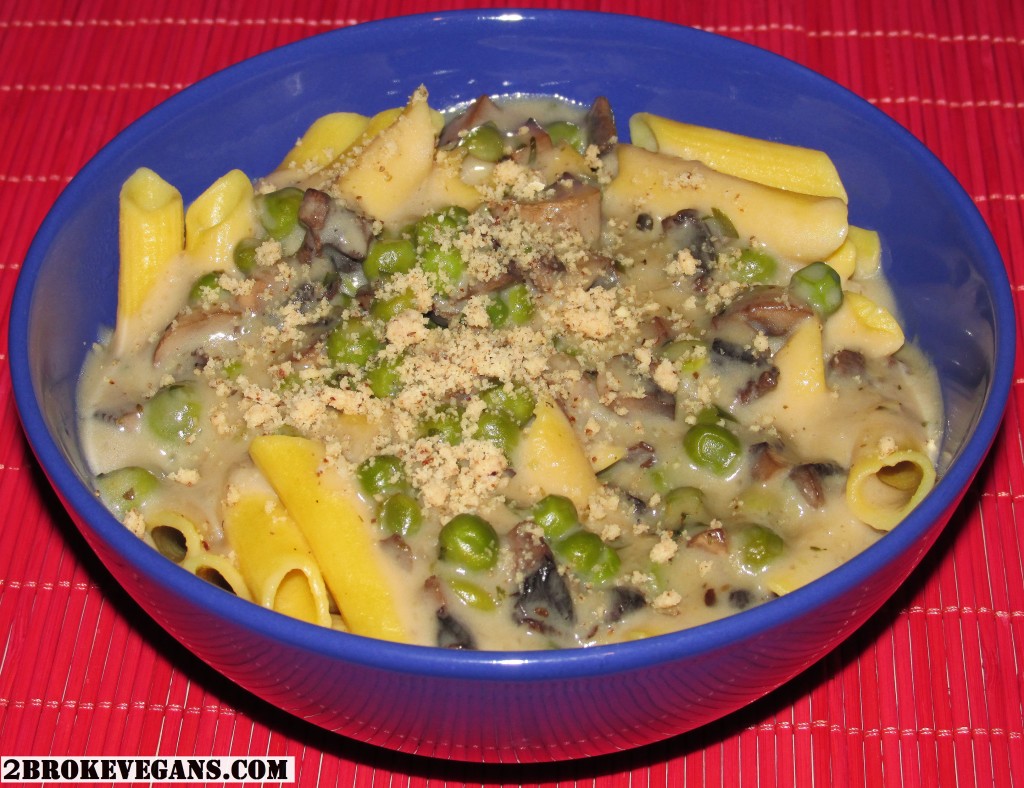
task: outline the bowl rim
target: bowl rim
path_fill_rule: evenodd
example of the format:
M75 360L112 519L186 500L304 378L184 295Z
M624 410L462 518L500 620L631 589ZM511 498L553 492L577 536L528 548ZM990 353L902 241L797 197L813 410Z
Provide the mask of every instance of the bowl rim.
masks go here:
M634 15L593 11L506 8L462 10L395 16L328 31L268 50L215 72L161 102L127 126L90 159L60 193L29 246L15 289L9 319L9 360L15 401L23 429L38 462L67 507L89 522L97 537L118 555L169 592L257 634L328 657L399 673L519 682L630 671L712 652L737 640L753 638L803 616L825 599L844 594L867 582L877 567L890 564L956 505L984 459L1000 425L1012 382L1016 339L1014 311L1006 268L990 231L970 197L941 161L897 121L838 83L781 55L716 33ZM522 25L522 34L551 25L613 25L650 36L711 39L728 55L753 61L813 83L850 111L883 128L906 147L953 202L978 241L979 263L990 284L995 320L995 363L978 421L956 459L922 503L900 525L858 555L809 584L768 603L695 627L631 642L556 651L455 651L383 641L323 628L278 614L220 591L172 563L129 532L103 506L70 467L47 426L34 390L28 346L30 314L38 276L48 247L93 173L101 170L120 148L146 135L149 129L174 118L179 106L192 104L217 91L221 84L286 64L295 51L317 51L353 36L385 38L397 30L431 25Z

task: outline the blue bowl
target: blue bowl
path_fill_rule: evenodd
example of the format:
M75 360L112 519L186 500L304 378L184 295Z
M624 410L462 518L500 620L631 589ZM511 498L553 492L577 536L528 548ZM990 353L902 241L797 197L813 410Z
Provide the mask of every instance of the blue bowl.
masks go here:
M10 360L17 404L31 447L65 506L107 568L149 614L200 658L265 701L333 732L400 751L471 761L541 761L596 755L657 741L714 720L773 690L818 660L872 615L914 568L946 523L989 449L1005 406L1013 367L1015 326L1009 286L1001 259L982 218L950 173L906 131L857 96L792 62L724 37L638 18L592 13L506 10L450 13L391 19L327 33L256 57L199 82L138 120L98 154L67 187L38 232L21 272L10 317ZM246 603L186 573L129 533L91 494L76 432L76 382L90 343L114 320L117 273L117 195L124 179L140 165L154 168L191 200L219 175L236 166L251 174L268 173L313 118L339 109L370 113L403 103L421 82L430 88L432 106L453 106L485 93L556 94L583 102L605 93L621 122L640 110L826 150L835 161L850 195L851 222L881 231L885 265L908 331L938 365L947 416L944 447L951 458L933 492L903 523L858 557L801 590L719 622L642 641L585 650L518 653L468 653L387 643L317 628Z

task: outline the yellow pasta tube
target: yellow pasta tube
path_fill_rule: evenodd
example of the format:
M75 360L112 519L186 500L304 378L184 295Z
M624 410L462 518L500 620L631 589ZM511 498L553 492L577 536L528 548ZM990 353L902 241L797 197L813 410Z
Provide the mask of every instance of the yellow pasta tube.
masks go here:
M759 139L711 128L681 122L648 113L637 113L630 118L629 125L632 143L643 148L701 162L716 171L780 189L822 197L834 197L846 202L847 194L837 170L828 155L823 151Z
M890 355L900 349L905 341L904 333L897 320L887 309L861 294L845 290L843 304L825 323L825 346L831 351L842 349L856 350L869 357L881 358Z
M406 107L395 121L383 129L369 142L347 168L335 184L338 193L358 205L364 212L389 224L398 224L411 219L407 204L430 174L433 166L435 139L434 127L425 89L421 88L414 93Z
M880 435L878 429L867 433L856 445L846 487L846 500L853 514L876 530L890 531L915 508L934 486L936 474L932 461L920 447L920 443L895 430Z
M600 487L593 468L568 419L557 404L547 399L540 399L535 408L533 421L527 426L521 439L512 456L512 465L516 472L516 483L526 489L538 488L543 494L555 494L569 497L581 511L586 507L589 499Z
M195 275L224 268L232 263L234 247L239 240L255 233L254 191L251 182L242 171L235 169L218 179L189 206L185 215L186 252L191 256Z
M202 549L199 553L187 555L181 566L202 579L225 590L247 601L253 601L252 596L237 568L229 559L224 556L206 551Z
M855 277L862 279L872 276L878 272L881 259L881 247L880 238L877 232L851 225L849 229L848 240L853 246L855 250Z
M225 532L235 553L239 569L257 604L295 618L323 626L331 626L328 596L320 568L298 526L272 492L244 492L226 507L224 517Z
M375 538L369 508L357 497L354 477L335 466L325 463L325 448L317 441L299 437L276 435L255 437L250 446L250 456L274 489L308 542L329 588L350 631L357 634L395 641L408 641L395 596L388 567Z
M162 327L160 318L153 315L150 306L156 286L169 277L174 263L184 248L184 210L181 195L175 188L150 169L140 168L127 179L121 189L119 203L119 248L120 258L117 317L114 340L115 353L123 352L129 345L145 341L152 331Z
M346 163L335 185L340 194L359 205L363 211L391 226L399 226L434 210L454 205L471 210L480 204L482 198L478 190L461 179L462 153L435 150L436 137L443 127L443 116L428 107L426 90L420 87L413 95L405 108L385 110L371 119L350 161Z
M193 521L181 513L169 510L163 510L145 516L145 530L147 540L163 555L178 564L182 564L188 555L199 555L202 551L202 537Z
M717 207L728 216L741 237L766 246L777 254L804 262L824 260L845 241L848 228L847 205L838 197L819 197L782 190L718 172L699 162L691 161L629 145L618 146L618 173L605 190L603 205L606 215L629 220L644 211L660 219L684 209L697 209L706 213Z
M310 173L320 170L336 159L364 135L371 121L368 117L355 113L338 112L325 115L314 121L278 166L278 171L294 168Z

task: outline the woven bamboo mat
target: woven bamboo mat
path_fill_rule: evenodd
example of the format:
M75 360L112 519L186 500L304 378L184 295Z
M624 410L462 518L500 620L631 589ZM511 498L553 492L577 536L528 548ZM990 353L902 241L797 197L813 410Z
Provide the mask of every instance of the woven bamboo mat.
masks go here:
M637 751L583 762L518 768L449 764L396 755L334 736L283 715L220 679L147 619L107 576L56 501L21 437L10 389L4 322L0 340L0 755L295 755L301 785L346 786L539 785L552 786L887 785L1024 785L1024 530L1015 522L1024 500L1023 399L1016 383L1002 434L954 520L908 583L858 634L789 685L716 725ZM175 4L97 0L6 0L0 10L0 303L6 307L31 237L59 192L92 154L139 114L209 73L267 49L334 28L395 14L466 7L462 2L280 2L195 0ZM1003 252L1016 293L1024 274L1024 4L1016 0L862 0L612 3L565 0L521 5L612 11L651 16L724 34L778 52L844 84L910 129L951 169L977 204Z

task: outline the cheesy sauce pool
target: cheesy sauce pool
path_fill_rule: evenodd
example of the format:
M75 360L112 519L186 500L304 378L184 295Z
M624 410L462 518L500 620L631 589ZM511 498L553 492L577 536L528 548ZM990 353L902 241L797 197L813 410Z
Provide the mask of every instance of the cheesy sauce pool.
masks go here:
M147 169L134 174L121 196L121 285L117 327L91 353L80 386L81 433L100 497L129 528L184 568L248 600L325 626L422 645L469 649L541 649L588 646L669 632L730 615L807 584L867 548L911 510L932 485L943 416L934 372L899 327L881 267L877 234L847 224L845 191L824 154L702 129L647 115L632 119L634 145L620 144L612 110L602 98L585 109L564 102L480 99L456 114L431 111L421 88L404 108L369 118L340 112L315 123L274 173L254 183L237 171L226 174L185 211L175 189ZM727 153L749 153L738 165Z

